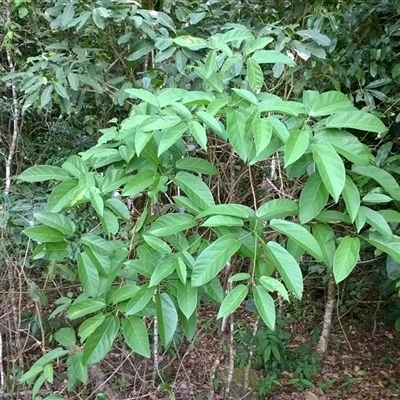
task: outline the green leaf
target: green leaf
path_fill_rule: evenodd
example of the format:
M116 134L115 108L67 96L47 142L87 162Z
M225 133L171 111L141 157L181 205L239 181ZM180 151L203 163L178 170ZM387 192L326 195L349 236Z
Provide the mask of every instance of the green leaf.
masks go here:
M290 133L290 135L285 145L284 150L284 156L285 168L299 159L306 151L309 145L310 135L307 130L293 129Z
M128 284L117 288L116 290L112 292L112 294L110 298L110 302L114 305L127 300L130 300L134 294L136 294L140 289L140 287L134 284Z
M392 235L391 236L383 235L378 232L371 232L369 237L365 240L374 246L378 249L391 256L396 262L400 263L400 238L396 236Z
M159 283L164 279L173 273L175 270L177 262L177 258L174 256L168 256L161 259L161 260L154 270L150 280L149 287L155 286Z
M335 91L330 91L318 95L312 98L311 101L305 104L310 116L315 117L327 115L342 111L346 111L351 110L353 106L350 100L342 93Z
M363 197L362 200L364 203L373 204L385 204L391 202L393 199L390 197L386 195L378 193L370 193Z
M232 313L239 307L242 302L246 297L248 293L248 287L242 284L240 284L231 291L227 295L221 305L217 317L217 319L221 318Z
M204 210L214 205L215 204L212 193L206 184L199 178L193 175L186 172L180 171L176 175L173 181L179 188L183 190L188 197L199 207Z
M367 207L363 206L360 207L360 212L364 213L366 220L367 223L371 226L377 231L383 235L386 235L390 237L392 235L392 231L390 227L382 215L375 211Z
M329 193L332 195L333 199L337 202L342 191L345 185L345 178L346 178L344 165L341 159L336 152L332 145L326 142L319 142L321 143L312 144L311 149L322 180Z
M235 217L227 216L215 215L217 216L212 216L205 221L201 226L206 227L213 227L222 226L226 227L231 226L243 226L243 220Z
M197 114L200 119L214 132L218 134L223 140L227 140L227 135L223 126L220 121L218 121L215 117L208 113L204 111L198 111Z
M270 220L276 218L282 218L290 216L297 215L299 211L297 203L292 200L286 199L274 199L267 202L260 206L256 212L257 217L262 221Z
M229 140L237 153L244 162L246 162L250 151L251 146L251 142L250 138L246 138L245 131L245 126L248 115L241 109L237 109L229 108L227 111L227 132Z
M103 238L99 236L93 235L86 234L82 235L80 240L82 244L86 245L87 246L95 253L97 253L101 255L109 255L113 252L113 248L112 243Z
M265 288L260 285L258 285L253 288L253 293L255 305L257 310L265 324L272 330L276 329L275 328L275 323L276 315L275 310L274 301L271 296Z
M189 281L182 283L180 280L177 285L177 299L179 307L181 311L188 320L190 317L195 311L197 306L197 288L192 286Z
M101 325L105 319L105 315L101 314L98 314L85 320L80 326L78 332L78 334L81 339L81 341L83 341Z
M254 52L254 51L262 49L274 40L272 37L261 37L256 39L248 42L246 42L245 49L245 54L248 55Z
M64 240L64 235L62 232L47 226L43 225L41 226L34 226L26 228L22 232L31 239L41 243L52 242L50 243L61 242Z
M138 194L152 185L156 179L156 175L154 171L150 170L142 170L130 179L125 186L122 193L123 196L134 196Z
M38 165L29 168L22 172L17 178L23 181L32 183L33 182L41 182L49 180L56 180L63 181L69 178L68 172L62 168L54 166L48 165Z
M333 264L333 272L336 284L342 281L351 273L355 266L359 258L360 242L358 238L354 238L349 236L345 236L341 241L335 253Z
M201 219L208 216L213 215L221 215L230 216L242 219L248 219L254 215L254 211L250 208L244 205L238 204L219 204L211 207L203 211L197 215L196 219Z
M47 203L49 211L55 213L59 212L68 206L70 206L78 190L81 190L78 186L79 181L76 179L72 179L61 183L53 190L48 199Z
M90 296L95 297L99 294L99 274L95 266L91 261L86 253L80 253L78 256L78 275L81 283L84 289Z
M192 135L196 141L201 147L204 151L207 151L207 137L205 128L198 122L193 120L189 120L187 123L188 123L188 127L189 131Z
M42 107L45 107L51 100L51 94L54 88L52 84L51 84L45 88L42 93L40 103Z
M72 175L75 177L79 178L82 173L86 173L89 172L86 164L82 159L82 158L76 155L71 155L73 156L68 157L66 161L62 164L62 169L66 170L67 171Z
M150 348L148 335L146 327L142 319L138 317L132 316L122 320L122 332L126 342L130 348L138 354L142 355L143 357L150 358Z
M159 157L179 140L186 131L187 127L186 123L182 122L165 130L162 135L160 141L158 145L158 157Z
M193 216L187 214L179 213L170 213L172 214L167 214L160 217L153 223L151 227L146 233L156 236L168 236L173 235L177 233L194 227L196 223Z
M105 302L101 299L87 299L79 301L73 303L68 310L67 315L68 319L76 319L89 314L100 310L105 307Z
M66 328L62 328L55 333L54 338L59 344L67 348L70 348L76 344L76 339L75 332L72 328L68 327L64 327Z
M246 78L249 85L252 90L257 93L262 89L264 82L263 72L261 68L256 60L252 58L248 58L246 64L247 62L247 74ZM257 102L254 103L258 103L258 100Z
M295 259L287 250L277 243L270 240L267 244L268 253L273 260L275 265L285 284L288 289L293 291L295 297L301 300L303 292L303 279L300 267Z
M156 305L158 324L158 328L161 342L165 348L166 348L172 339L177 327L178 319L178 315L174 304L170 296L166 293L162 293L156 295Z
M126 221L130 221L130 215L129 210L126 204L124 203L118 198L113 197L106 200L105 205L107 207L114 212L117 216Z
M321 34L318 30L314 29L309 29L305 30L297 30L295 33L306 39L310 38L311 39L316 43L321 46L325 46L326 47L331 45L331 40L328 36Z
M80 351L74 353L69 356L67 361L68 369L68 380L71 372L79 381L80 381L85 384L87 383L88 379L88 368L82 364L82 357L83 353L84 352Z
M153 296L155 289L154 287L149 287L149 284L147 283L140 288L136 293L134 293L127 305L125 311L126 315L133 315L141 311L149 303Z
M314 172L307 180L303 188L300 195L299 206L299 213L301 225L311 220L320 213L326 204L328 199L328 192L325 187L318 172Z
M349 176L346 176L346 180L342 195L346 206L346 210L349 215L352 223L354 222L359 210L360 206L360 195L359 191L357 187Z
M269 276L262 276L259 280L262 285L263 286L269 291L275 292L273 291L275 291L279 293L279 294L284 300L289 301L289 296L287 290L283 284L281 282L274 278Z
M381 120L375 116L361 111L350 111L346 112L341 112L333 115L329 117L326 121L326 128L348 128L371 132L380 133L384 133L388 130Z
M333 230L330 226L326 224L319 223L312 226L312 233L315 238L319 244L321 248L322 252L324 256L324 261L326 265L331 269L333 265L333 260L336 248L335 245L335 234Z
M148 245L158 252L162 254L170 254L172 251L168 244L162 240L156 237L148 235L143 235L143 238Z
M291 239L302 248L315 258L320 261L324 261L323 254L319 244L309 231L302 226L298 224L292 222L276 219L270 220L270 227L275 230L287 236Z
M400 201L400 187L395 178L388 172L380 168L371 165L369 166L354 166L353 164L352 171L360 175L369 177L373 179L394 199Z
M231 282L235 282L239 281L248 280L252 277L251 276L249 273L236 273L230 277L228 281Z
M156 107L159 107L159 103L157 99L154 95L154 94L146 90L142 89L137 89L129 88L124 91L130 95L130 97L137 98L152 105Z
M111 349L116 336L118 332L120 326L120 322L118 317L114 316L107 316L104 321L87 339L84 348L83 352L82 361L84 365L92 365L97 363L101 361L108 353Z
M267 63L274 64L284 64L290 66L295 66L296 64L292 59L280 52L276 50L259 50L254 53L251 57L251 58L259 64Z
M115 235L118 233L119 229L119 223L117 217L109 210L105 209L103 212L103 216L101 219L102 226L105 233L108 234Z
M192 171L198 173L208 175L214 175L218 173L218 169L212 164L208 161L200 158L192 157L184 157L176 162L175 166L179 169L184 170Z
M99 217L103 217L104 209L104 203L103 199L95 190L89 189L89 196L91 204L98 215Z
M194 335L196 331L197 323L197 315L195 311L190 317L188 320L182 313L179 313L179 319L180 319L183 330L189 342L192 342Z
M192 273L192 286L196 287L205 285L213 279L224 267L228 261L239 249L241 245L240 241L229 236L223 236L210 245L204 250L200 254L196 260Z
M102 193L106 194L112 192L121 187L128 181L129 177L127 176L125 171L121 169L115 169L117 170L112 170L106 173L106 174L102 180L99 185L99 189L100 189Z
M184 47L194 51L200 50L205 48L209 48L209 46L206 40L188 35L182 35L184 36L179 36L173 39L174 42L178 45L182 47Z

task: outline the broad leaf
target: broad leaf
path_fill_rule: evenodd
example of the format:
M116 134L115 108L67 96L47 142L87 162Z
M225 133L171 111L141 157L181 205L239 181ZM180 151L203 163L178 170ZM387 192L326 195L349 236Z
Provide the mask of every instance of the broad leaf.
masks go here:
M187 319L189 319L191 315L195 312L197 305L197 289L191 285L189 281L184 283L179 281L177 287L177 299L180 310L184 314Z
M129 97L137 98L148 103L157 107L159 107L159 103L155 95L148 91L143 89L135 89L131 88L129 89L125 89L125 92L129 94L131 96Z
M230 142L237 153L244 162L247 161L251 146L251 142L250 138L246 137L245 132L245 126L248 115L241 109L237 109L229 108L227 112L227 134Z
M269 255L273 260L275 265L285 284L288 289L293 291L295 297L301 300L303 292L303 279L300 267L295 259L287 250L277 243L272 241L268 241L267 247Z
M213 279L224 267L228 261L239 249L241 245L240 241L229 236L223 236L210 245L204 250L200 254L196 260L192 273L192 286L196 287L205 285Z
M172 339L177 327L178 320L178 316L177 311L173 302L169 295L166 293L162 293L156 295L156 305L158 324L158 328L161 342L165 348L167 348Z
M350 111L346 112L341 112L333 115L329 117L326 121L326 127L331 128L349 128L364 131L379 133L383 133L387 131L386 127L381 120L375 116L361 111Z
M345 236L341 241L335 253L333 264L333 272L336 284L342 281L351 273L355 266L359 258L360 247L360 243L359 239L355 237Z
M256 212L257 217L262 221L269 220L276 218L282 218L295 215L298 213L298 204L292 200L286 199L274 199L265 203L261 206L259 208Z
M156 176L155 172L151 170L144 170L139 172L128 181L123 190L122 195L125 196L132 196L136 195L149 187L154 183Z
M239 218L244 219L248 219L254 215L254 211L250 208L244 205L238 204L219 204L211 207L203 211L197 215L196 219L200 219L212 215L219 215L230 216Z
M55 213L59 212L66 207L71 205L71 203L74 199L78 191L81 190L78 186L78 179L72 179L61 183L55 188L53 190L48 199L47 203L48 207L48 211Z
M142 319L138 317L132 316L122 320L122 332L126 342L131 349L137 353L147 358L150 358L150 348L148 335L146 327Z
M198 122L193 120L189 120L188 123L188 127L189 131L193 136L196 141L201 147L204 151L207 151L207 136L205 128Z
M104 300L98 299L87 299L76 302L69 307L67 314L68 319L76 319L94 312L98 311L106 306Z
M278 64L276 63L292 66L296 65L296 64L291 58L276 50L259 50L254 53L251 57L251 58L259 64L267 63L274 64Z
M23 233L31 239L41 243L45 243L49 242L51 243L62 242L64 239L64 234L57 230L48 226L42 225L40 226L35 226L29 227L23 230Z
M320 174L320 176L326 188L336 202L337 202L345 184L345 166L333 147L328 142L321 142L311 145L311 149Z
M365 217L367 223L377 231L383 235L386 235L390 237L392 235L392 231L390 227L382 215L375 211L367 207L363 206L361 206L359 211L363 213L364 213Z
M222 226L226 227L231 226L243 226L244 223L242 219L234 217L228 216L214 215L216 216L212 216L205 221L201 226L208 227L213 227Z
M54 338L59 344L67 348L70 348L76 344L76 337L75 332L72 328L68 327L64 327L66 328L62 328L55 333Z
M146 233L156 236L168 236L173 235L179 232L184 231L193 227L197 224L196 223L193 216L187 214L179 213L170 213L172 214L167 214L160 217L153 223L151 227Z
M176 162L175 167L181 170L186 170L191 171L202 174L209 175L214 175L218 173L218 169L212 164L208 161L200 158L190 157L184 157Z
M51 228L55 229L65 235L73 235L76 229L76 225L70 218L58 213L43 212L35 213L35 218L40 222L45 225L49 226Z
M321 248L324 257L324 261L326 265L331 269L333 265L333 260L336 248L335 245L335 234L333 230L330 226L326 224L319 223L312 226L312 234L319 244Z
M387 193L394 199L400 201L400 187L395 178L388 172L380 168L371 165L369 166L353 166L351 170L357 174L369 177L375 180L380 186L384 188Z
M149 287L149 284L144 284L138 291L134 293L127 305L125 311L126 315L132 315L136 314L142 310L149 303L153 296L155 289L154 287Z
M257 61L253 58L252 59L251 57L247 59L247 74L246 78L249 85L251 89L257 93L258 92L262 89L264 82L263 72Z
M149 287L155 286L163 280L174 272L176 267L177 259L175 256L171 255L163 258L161 260L157 266L156 267L152 275L150 280Z
M213 196L210 190L206 184L202 180L195 176L186 172L178 172L174 178L174 182L179 188L183 190L188 197L199 207L204 210L214 205L215 204Z
M213 131L219 135L223 140L227 140L227 135L223 126L220 121L218 121L215 117L208 113L204 111L198 111L197 114L202 121Z
M99 274L95 266L91 261L86 253L80 253L78 256L78 274L81 284L83 288L90 296L95 297L99 294Z
M354 222L359 210L360 206L360 195L359 191L357 187L349 176L346 176L345 184L342 195L346 206L346 210L349 215L352 223Z
M180 139L187 129L187 125L184 123L180 123L176 125L169 128L164 131L161 137L160 141L158 145L158 157L159 157L172 146Z
M353 106L351 102L345 94L335 91L331 91L316 95L306 106L311 117L315 117L333 114L333 113L343 111L347 111L352 110Z
M82 361L84 365L92 365L97 363L103 359L108 353L111 349L116 336L118 332L120 326L120 322L118 317L114 316L107 316L104 321L87 339L84 348L83 352Z
M326 204L328 199L328 192L326 189L318 172L315 172L308 178L306 183L303 188L300 195L299 206L299 213L301 225L311 220L320 213Z
M290 135L285 145L284 150L284 158L285 168L299 159L306 151L308 147L309 143L310 135L307 130L293 129L290 133Z
M320 261L324 261L323 254L319 244L309 231L302 226L298 224L292 222L276 219L270 220L270 227L275 230L281 233L286 235L315 258Z
M78 332L78 334L81 339L81 341L83 341L101 325L105 319L105 315L101 314L98 314L85 320L80 326Z
M269 276L262 276L259 280L263 287L264 286L268 291L272 292L276 291L284 300L289 301L289 295L286 288L281 282L274 278Z
M221 318L232 313L239 307L242 302L246 297L248 293L248 287L242 284L240 284L231 291L227 295L221 305L216 319Z
M264 287L260 285L258 285L253 288L253 293L255 305L257 310L265 324L272 330L276 329L275 328L275 324L276 316L274 301L272 297Z
M41 182L49 180L57 180L62 181L68 179L70 174L62 168L54 166L48 165L38 165L29 168L22 172L17 178L21 180L27 182Z
M400 237L392 235L391 236L383 235L378 232L371 232L369 237L365 240L374 246L378 249L391 256L396 262L400 263Z

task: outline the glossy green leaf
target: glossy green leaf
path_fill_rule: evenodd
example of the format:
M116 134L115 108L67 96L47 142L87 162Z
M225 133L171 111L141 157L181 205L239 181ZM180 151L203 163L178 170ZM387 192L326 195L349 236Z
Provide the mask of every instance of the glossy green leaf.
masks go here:
M268 241L267 246L268 252L273 261L287 288L293 292L296 298L301 299L303 292L303 278L300 267L294 257L283 247L277 243L272 241Z
M176 257L171 255L172 256L167 256L161 259L161 260L155 268L150 280L149 287L155 286L159 283L164 279L170 275L175 271L177 261Z
M196 260L192 273L192 286L196 287L205 285L213 279L224 267L230 258L237 252L241 245L240 241L229 236L223 236L210 245L204 250L200 254Z
M249 57L246 62L247 64L247 74L246 79L251 89L257 93L262 89L264 82L263 72L260 66L257 61L253 58Z
M114 291L112 293L110 298L110 302L114 305L127 300L130 300L133 296L135 294L140 290L140 287L134 284L129 284L119 287Z
M196 331L197 323L197 315L195 311L190 317L188 320L182 313L179 313L179 319L180 319L183 330L189 342L193 340L194 335Z
M158 157L159 157L179 140L186 131L188 126L184 123L180 123L176 125L169 128L164 131L158 144Z
M210 189L201 179L193 175L186 172L181 171L176 174L174 179L174 183L181 189L182 189L189 198L199 207L204 210L214 205L215 205L214 199Z
M67 327L59 329L56 333L55 332L54 338L59 344L67 348L69 348L75 345L76 343L76 337L75 332L72 328L68 327Z
M188 320L195 311L197 307L197 300L198 302L197 293L197 288L192 286L190 283L190 281L183 283L179 281L177 287L177 297L178 305L181 311Z
M333 230L330 226L326 224L319 223L312 226L312 234L319 244L323 254L325 264L331 269L333 265L333 260L336 248L335 245L335 234Z
M38 165L29 168L22 172L17 178L21 180L27 182L41 182L49 180L56 180L63 181L69 178L69 173L62 168L54 166L48 165Z
M165 348L168 346L172 339L177 327L178 320L178 316L177 311L173 302L169 295L166 293L162 293L156 295L156 305L158 324L158 329L161 341L161 342Z
M295 215L299 213L298 204L292 200L288 199L274 199L268 201L258 208L256 212L257 217L262 221L270 220L276 218L282 218Z
M400 237L392 235L391 236L383 235L378 232L371 232L368 237L367 241L378 249L391 256L396 262L400 263Z
M40 103L42 107L46 107L46 106L51 100L51 94L54 88L53 85L48 85L43 91L41 97Z
M80 326L78 332L78 334L81 339L81 341L83 341L101 325L105 319L105 315L101 314L98 314L85 320Z
M155 289L154 287L149 287L149 284L144 284L138 291L134 293L127 305L125 311L126 315L133 315L141 311L149 303L153 296Z
M189 131L193 136L196 141L204 151L207 151L207 136L205 128L198 122L193 120L189 120L188 123L188 127Z
M392 235L392 231L390 227L382 215L375 211L367 207L363 206L360 207L360 212L364 213L365 214L366 222L377 231L383 235L386 235L390 237Z
M65 235L73 235L76 229L76 225L70 218L58 213L43 212L35 213L35 218L40 222L45 225L51 228L55 229Z
M67 315L68 319L76 319L89 314L100 310L105 307L105 302L101 299L87 299L73 303L68 310Z
M86 384L88 380L88 369L86 365L83 365L82 361L82 357L83 353L81 350L70 355L67 360L68 370L67 374L69 380L70 373L72 373L76 378L77 379L84 384ZM61 399L63 399L62 396ZM47 399L50 400L52 399Z
M285 145L284 150L284 158L285 168L299 159L304 154L307 149L309 145L310 135L308 131L304 130L297 129L293 129L290 133L290 135Z
M102 180L99 185L99 189L105 194L112 192L121 187L128 181L129 177L130 176L127 176L125 171L121 169L115 169L117 170L112 170L106 173L106 174Z
M340 112L333 115L329 117L326 121L326 127L331 128L348 128L371 132L379 133L383 133L387 131L386 127L381 120L375 116L361 111L350 111L346 112Z
M204 111L198 111L197 114L202 121L214 132L218 134L223 140L227 140L227 135L223 126L215 117L208 113Z
M225 298L221 305L216 319L221 318L234 312L240 305L246 297L248 293L248 286L240 284L234 288L228 294Z
M349 215L352 223L354 221L359 211L360 205L360 195L359 191L357 187L349 176L346 176L345 184L342 195L346 206L346 210Z
M89 196L91 204L98 215L99 217L103 217L104 209L104 203L103 199L96 191L89 189Z
M251 146L251 142L250 138L246 137L245 132L245 126L248 115L241 109L237 109L229 108L227 111L227 133L229 140L236 152L244 162L246 162L250 151Z
M254 212L252 209L244 205L238 204L218 204L211 207L203 211L197 215L196 219L200 219L212 215L220 215L236 217L242 219L248 219L253 216Z
M154 183L156 175L154 171L150 170L143 170L139 172L128 181L125 186L122 193L123 196L133 196L138 194L142 191L146 189Z
M269 63L272 64L284 64L289 66L293 66L296 65L294 61L291 58L276 50L259 50L254 53L251 57L251 58L259 64Z
M196 223L193 216L187 214L179 213L173 213L169 214L163 215L156 220L151 226L147 233L155 236L168 236L173 235L179 232L184 231L193 227L197 224Z
M68 157L66 161L62 164L62 169L66 170L67 171L72 175L75 177L79 178L79 177L82 173L86 173L89 172L86 164L82 159L82 158L76 155L71 155L73 156Z
M135 89L131 88L129 89L125 89L125 92L129 94L131 96L129 97L137 98L148 103L157 107L159 107L159 103L155 95L148 91L143 89Z
M259 281L269 292L273 292L276 291L284 300L289 301L289 296L287 290L283 284L281 282L274 278L269 276L262 276L259 280Z
M158 238L150 235L143 235L143 238L148 245L158 252L162 254L169 254L173 251L171 249L166 242L161 239Z
M150 348L148 335L146 327L142 319L138 317L132 316L122 320L122 332L126 342L131 349L138 354L142 355L143 357L150 358Z
M216 215L208 218L201 226L205 227L209 227L226 226L224 227L233 226L243 226L244 222L239 218L228 216Z
M345 185L345 168L343 162L334 149L328 142L319 142L310 146L322 180L326 188L336 202L337 202L342 191Z
M400 187L395 178L388 172L380 168L371 165L369 166L357 166L353 165L352 171L360 175L369 177L376 181L393 199L400 201Z
M59 212L66 207L70 206L78 190L80 190L78 186L78 180L74 179L63 182L54 189L50 195L47 202L48 206L48 211L55 213Z
M249 280L251 277L251 275L247 273L236 273L230 277L228 281L231 282L236 282L245 280Z
M184 36L179 36L173 39L173 40L177 45L188 48L189 49L195 51L203 49L209 47L207 41L203 39L188 35L182 35Z
M315 258L320 261L324 261L323 254L319 244L309 231L302 226L298 224L292 222L276 219L270 220L270 227L275 230L287 236L291 239Z
M62 242L64 239L64 234L56 229L43 225L35 226L29 227L23 230L23 233L31 239L41 243L45 243L49 242L53 243L58 242Z
M345 94L335 91L331 91L319 94L306 104L307 109L311 117L316 117L321 116L328 115L342 111L349 111L354 108L351 102Z
M184 157L176 162L175 166L177 169L184 170L192 171L198 173L208 175L214 175L218 173L218 169L212 164L208 161L200 158L192 157Z
M359 258L360 247L360 243L359 239L355 237L345 236L341 241L335 253L333 264L333 272L336 284L342 281L351 273L355 266Z
M101 237L96 235L85 234L81 236L80 240L82 244L89 247L92 251L101 255L110 255L113 251L113 247L112 243Z
M118 198L113 197L106 200L105 205L107 207L112 211L120 218L126 221L130 221L130 214L127 205Z
M320 213L326 204L328 199L328 192L326 189L318 172L314 172L307 180L302 190L300 195L299 206L299 212L300 220L301 224L307 223Z
M264 287L260 285L258 285L253 288L253 293L255 305L258 312L261 318L264 322L271 330L275 330L275 325L276 315L274 301L272 297Z
M385 204L390 202L394 200L390 197L386 195L378 193L370 193L362 198L363 203L372 204Z
M86 253L80 253L78 256L78 274L81 284L83 288L90 296L95 297L99 294L99 274L95 266L91 261Z
M107 316L104 321L87 339L84 348L83 352L82 361L84 365L92 365L97 363L101 361L108 353L111 349L114 341L116 337L120 326L120 322L118 317L114 316Z

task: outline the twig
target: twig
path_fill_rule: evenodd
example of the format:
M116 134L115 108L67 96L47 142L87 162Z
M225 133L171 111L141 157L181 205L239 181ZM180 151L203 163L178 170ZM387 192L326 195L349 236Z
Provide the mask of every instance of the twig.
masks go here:
M251 368L253 353L254 353L253 349L254 341L258 329L260 317L258 316L255 322L253 329L252 335L252 339L250 343L249 352L249 357L247 365L245 370L244 383L244 388L247 390L249 387L249 377Z
M153 357L154 365L152 373L152 379L154 383L156 380L158 368L159 361L158 352L158 320L156 314L153 319Z
M227 379L225 392L226 396L228 396L230 391L230 387L232 382L234 370L234 358L235 354L234 339L234 317L232 313L230 316L230 331L229 352L229 366ZM231 291L232 289L232 284L233 283L229 282L229 287Z

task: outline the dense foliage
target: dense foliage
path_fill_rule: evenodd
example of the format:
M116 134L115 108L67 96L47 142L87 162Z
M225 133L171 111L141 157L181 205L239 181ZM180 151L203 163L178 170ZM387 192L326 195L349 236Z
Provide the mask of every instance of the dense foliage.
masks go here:
M1 118L6 121L2 139L7 145L3 160L13 160L12 169L18 176L1 210L2 235L13 241L4 246L2 260L8 259L15 243L30 250L31 264L51 275L78 281L82 290L59 298L52 317L65 313L70 320L79 320L79 328L64 327L53 336L59 346L46 353L19 380L34 385L34 397L44 383L53 380L53 361L62 357L68 365L68 391L88 381L88 366L101 362L120 336L136 354L157 360L157 335L164 349L169 346L179 325L189 342L195 336L199 306L205 301L218 306L216 318L225 321L247 298L271 334L276 321L275 299L302 299L304 288L305 259L312 259L321 277L333 289L350 275L364 252L386 255L388 269L379 273L393 285L400 276L399 156L393 150L396 145L400 64L396 62L399 6L394 2L286 3L211 1L205 3L164 1L161 5L121 1L69 2L58 0L47 2L6 2L3 6L3 56L8 62L8 70L3 72ZM30 191L35 209L17 193ZM324 328L329 329L331 305L328 300ZM43 27L32 40L31 26ZM14 218L17 211L26 211L25 218ZM257 358L265 366L274 360ZM20 152L12 148L18 139ZM26 187L21 181L40 185ZM317 361L311 357L313 372Z

